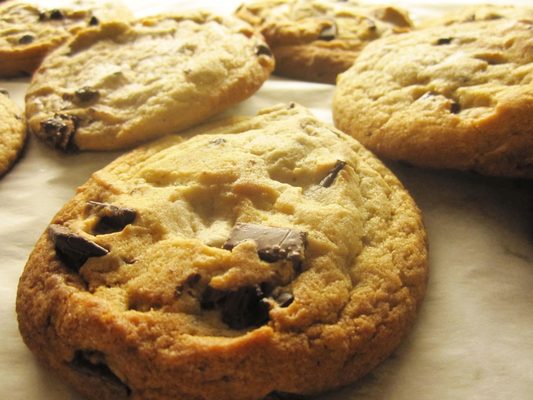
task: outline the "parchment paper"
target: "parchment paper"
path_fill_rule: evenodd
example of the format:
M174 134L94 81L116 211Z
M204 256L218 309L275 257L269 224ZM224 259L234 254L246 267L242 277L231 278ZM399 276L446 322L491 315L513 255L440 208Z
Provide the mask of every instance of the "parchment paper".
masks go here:
M425 170L388 163L410 191L423 212L430 242L430 280L426 299L412 334L392 356L363 380L347 388L321 396L321 400L507 399L524 400L533 398L533 183L525 181L488 178L464 173ZM23 343L18 332L14 303L18 278L37 239L54 215L91 173L107 164L121 153L84 153L76 155L61 155L31 137L23 158L0 183L0 400L81 400L80 396L57 377L36 362ZM281 102L296 101L308 107L321 119L331 122L330 107L334 86L271 78L256 95L225 113L252 115L261 108ZM139 15L203 7L229 14L239 5L239 1L191 1L138 0L126 2ZM392 2L409 9L415 20L466 4L457 0L437 3L421 0ZM0 81L22 108L28 79ZM533 5L531 0L514 0L515 4ZM504 5L511 1L497 1Z

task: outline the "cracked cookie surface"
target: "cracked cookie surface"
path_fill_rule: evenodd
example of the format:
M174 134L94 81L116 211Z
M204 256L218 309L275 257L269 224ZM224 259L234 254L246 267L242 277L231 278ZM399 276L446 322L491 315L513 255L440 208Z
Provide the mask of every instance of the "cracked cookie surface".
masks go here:
M186 14L148 17L131 23L109 22L80 32L75 38L48 56L34 76L26 97L26 113L30 130L43 140L62 151L89 150L111 150L124 148L184 129L205 119L252 95L268 77L273 67L274 62L260 36L254 34L249 25L235 18L223 18L207 12L194 12Z
M349 70L340 76L333 100L334 121L339 128L355 137L379 156L404 161L418 166L476 171L483 174L500 176L533 177L533 35L533 19L517 19L510 18L489 18L465 22L452 22L447 26L432 27L398 36L385 38L380 42L368 46Z
M86 27L97 25L103 20L125 20L132 17L130 11L119 2L109 2L82 0L72 2L66 6L58 2L58 7L42 7L35 3L22 1L10 1L0 5L0 77L8 78L23 75L31 75L38 67L46 54L71 37L76 32Z
M231 119L194 129L183 136L171 136L126 154L95 174L57 214L30 257L19 284L17 303L20 330L30 349L91 399L226 400L261 399L270 394L314 394L354 382L385 358L400 342L411 326L425 291L427 272L426 238L418 208L397 179L371 154L350 137L322 123L299 105L291 104L264 109L255 117Z
M383 5L365 5L355 1L301 0L261 0L243 4L236 12L237 16L257 27L265 37L275 56L277 74L293 78L328 83L335 83L336 76L350 67L358 54L369 42L391 34L409 31L412 25L407 13L395 7Z
M9 99L7 92L0 90L0 173L0 177L7 173L17 159L24 146L26 135L26 125L25 125L22 111Z

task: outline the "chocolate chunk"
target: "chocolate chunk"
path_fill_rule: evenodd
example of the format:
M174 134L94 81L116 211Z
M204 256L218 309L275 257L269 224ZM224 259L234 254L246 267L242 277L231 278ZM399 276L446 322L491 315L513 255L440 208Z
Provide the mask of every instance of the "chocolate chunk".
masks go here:
M45 140L54 147L64 151L76 151L77 148L73 141L74 135L78 127L78 118L74 116L63 114L55 114L53 118L41 122L41 129Z
M75 93L75 99L80 103L87 103L97 99L99 95L99 94L98 90L95 90L89 87L84 87L80 89L78 89Z
M200 281L202 276L198 273L192 273L179 285L176 288L176 294L179 296L183 294L183 292L196 286ZM193 293L188 293L191 294Z
M49 18L52 20L62 20L64 17L62 12L58 9L52 9L49 14Z
M445 38L439 38L436 42L435 44L438 45L447 45L451 43L454 38L452 37L447 37Z
M100 257L106 255L109 251L105 248L83 237L76 234L66 227L58 224L53 224L49 226L48 233L55 246L56 254L67 266L76 271L91 257Z
M346 162L339 160L338 159L335 165L331 171L329 172L327 176L320 181L319 185L327 188L331 186L335 180L338 175L339 172L345 167L346 163Z
M319 35L318 39L320 40L329 41L333 40L337 37L338 31L337 25L336 25L335 21L330 21L333 23L329 26L327 26L323 28Z
M273 56L272 52L268 46L264 44L259 44L256 48L256 55L258 56L265 55L269 57L271 57Z
M281 293L275 296L274 299L279 305L281 307L288 307L294 301L294 297L291 293L287 292L281 292Z
M246 240L252 240L256 242L258 251L259 258L267 262L274 262L285 259L292 261L294 265L299 267L304 258L304 254L307 243L307 233L286 228L273 227L261 225L245 223L237 223L232 230L229 238L223 246L224 249L231 250L240 243Z
M24 34L26 35L21 36L18 41L19 44L29 44L33 42L35 38L34 36L29 34Z
M89 21L89 26L95 26L99 24L99 19L97 18L98 17L92 16Z
M137 214L134 209L116 206L110 204L93 201L89 201L88 204L95 212L99 219L99 220L93 229L94 234L103 234L122 231L126 225L133 223Z
M460 104L456 102L452 102L450 106L450 112L454 114L458 114L461 110L461 106Z
M111 385L114 392L112 398L121 398L128 397L131 393L131 389L116 376L108 366L105 360L105 354L97 351L83 350L77 350L74 354L73 358L70 362L70 367L83 374L90 376L95 376L104 380Z

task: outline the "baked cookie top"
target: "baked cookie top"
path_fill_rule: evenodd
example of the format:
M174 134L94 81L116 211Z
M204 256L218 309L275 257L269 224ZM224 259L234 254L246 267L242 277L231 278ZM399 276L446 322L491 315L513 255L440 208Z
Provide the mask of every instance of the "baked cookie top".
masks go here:
M334 83L337 74L349 68L360 51L370 42L381 37L410 30L412 24L406 12L392 6L361 4L355 1L301 0L260 0L244 4L236 11L236 15L257 27L265 37L272 49L276 59L276 72L289 77L322 82Z
M335 123L341 129L355 137L380 156L429 167L471 170L490 175L533 177L533 35L533 20L504 18L450 24L446 26L429 28L399 36L388 37L366 48L350 70L340 76L334 97L333 110Z
M0 89L0 177L4 175L10 168L14 164L24 145L26 136L26 128L22 113L14 103L9 99L7 91Z
M320 122L301 107L293 104L264 109L256 117L232 119L196 129L184 136L171 136L127 154L94 174L56 216L31 255L19 284L17 307L21 332L30 348L93 399L97 385L87 385L86 376L76 368L83 364L98 381L114 382L133 398L174 399L261 399L272 391L312 394L352 382L370 370L398 345L414 318L425 290L427 267L426 241L419 211L401 184L382 164L352 138Z
M72 2L68 7L44 8L35 3L22 1L10 1L0 5L0 77L11 77L32 74L47 53L71 37L73 33L88 26L98 25L101 20L118 19L129 19L132 14L119 2L108 2L84 0Z
M207 12L194 12L187 14L148 17L131 23L109 22L81 32L71 41L48 56L34 76L26 95L26 112L30 130L39 137L60 150L108 150L124 148L186 128L248 97L256 91L268 77L274 65L270 52L260 36L255 35L249 25L235 18L223 18Z

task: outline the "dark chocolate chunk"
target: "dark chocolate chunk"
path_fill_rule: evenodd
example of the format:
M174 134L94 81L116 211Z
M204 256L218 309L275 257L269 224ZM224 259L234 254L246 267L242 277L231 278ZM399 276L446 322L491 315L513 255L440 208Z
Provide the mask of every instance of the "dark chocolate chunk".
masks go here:
M196 286L200 281L202 276L198 273L192 273L179 285L176 288L176 294L179 296L183 294L183 292Z
M74 116L63 114L55 114L53 118L41 122L41 129L45 140L54 147L64 151L76 151L77 147L73 142L74 135L78 127L78 118Z
M258 251L259 258L267 262L274 262L286 259L292 261L294 265L299 267L304 258L304 254L307 243L307 233L286 228L273 227L261 225L245 223L237 223L232 230L229 238L223 246L224 249L231 250L240 243L246 240L252 240L256 242Z
M48 233L55 246L57 256L69 267L74 270L78 271L81 266L91 257L100 257L106 255L109 251L105 248L73 232L68 228L64 226L56 224L49 225Z
M18 41L19 44L29 44L33 42L35 38L34 36L29 34L24 34L26 35L21 36Z
M263 325L268 321L269 315L268 315L270 307L265 298L265 295L259 286L249 286L240 288L234 291L221 291L208 286L203 294L201 301L201 307L206 310L217 309L221 310L222 321L232 329L244 329L250 327Z
M84 87L75 91L75 99L80 103L87 103L97 99L99 95L99 94L98 90L95 90L89 87Z
M294 297L291 293L287 292L281 292L281 293L275 296L274 299L279 305L281 307L288 307L294 301Z
M253 326L259 326L264 324L268 321L270 308L264 297L263 293L258 286L253 287L244 287L232 292L228 292L227 296L222 308L222 321L228 325L232 329L242 329Z
M337 25L336 25L335 21L330 21L333 23L329 26L327 26L323 28L319 35L318 39L320 40L329 41L333 40L337 37L338 31Z
M445 38L440 38L434 43L437 45L446 45L450 44L453 40L455 38L451 37L447 37Z
M58 9L52 9L49 14L49 18L53 20L62 20L64 17L62 12Z
M93 229L94 234L103 234L122 231L126 225L133 223L137 214L134 209L116 206L111 204L93 201L89 201L88 204L95 212L99 219L99 220Z
M90 376L95 376L104 380L113 387L113 398L121 398L128 397L131 393L131 389L123 382L118 377L108 366L105 360L105 355L102 353L97 351L83 350L77 350L74 354L73 358L70 362L70 367L83 374Z
M461 110L461 106L460 104L456 102L452 102L450 106L450 112L454 114L458 114Z
M346 162L339 160L338 159L335 165L332 170L328 173L328 175L320 181L319 185L327 188L331 186L335 180L338 175L339 172L345 167L346 163Z
M256 54L257 56L266 55L266 56L271 57L273 56L272 52L269 47L265 44L259 44L256 48Z
M92 16L89 21L89 26L95 26L99 24L99 19L97 18L98 17Z

